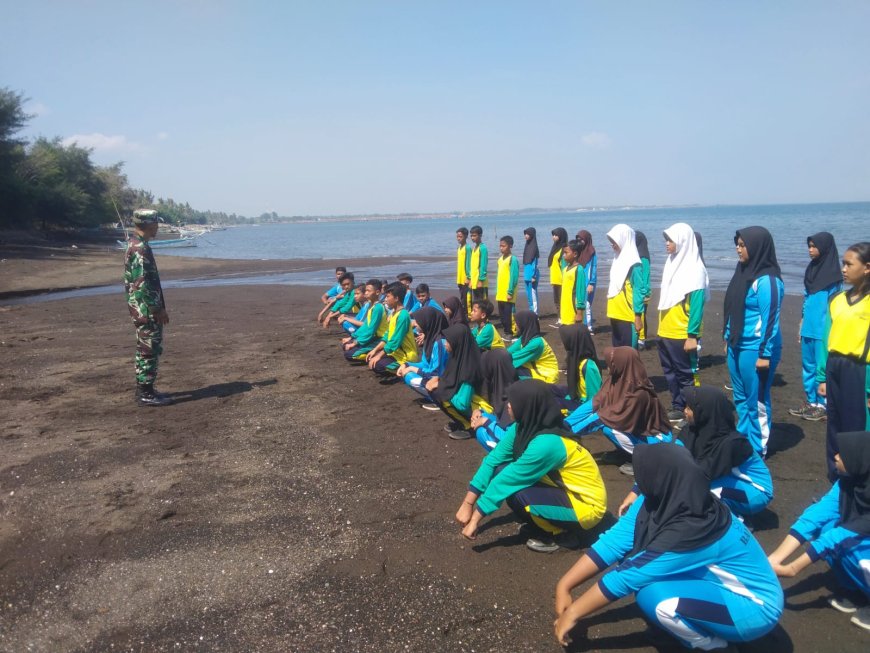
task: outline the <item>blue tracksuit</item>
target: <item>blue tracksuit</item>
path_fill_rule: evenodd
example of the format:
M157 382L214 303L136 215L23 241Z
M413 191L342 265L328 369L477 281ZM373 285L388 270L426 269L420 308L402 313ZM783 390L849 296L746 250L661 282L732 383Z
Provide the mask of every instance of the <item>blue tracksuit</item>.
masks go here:
M328 298L333 298L343 291L342 287L340 283L337 283L325 292Z
M744 516L754 514L765 508L773 498L773 483L770 473L763 460L757 453L753 453L751 457L738 466L731 469L730 474L711 480L711 492L722 500L731 510L734 514Z
M737 430L747 435L755 450L762 456L766 454L772 416L772 411L770 390L776 368L781 357L782 341L780 326L780 312L784 289L782 281L774 276L762 276L755 280L747 291L745 305L744 328L736 347L729 345L727 358L733 389L733 397L738 416ZM765 370L758 370L755 365L759 358L769 359L770 367ZM725 339L730 337L730 319L725 328Z
M672 441L672 433L660 434L647 436L643 435L636 435L615 430L603 423L593 408L592 397L565 418L565 422L575 434L584 435L599 431L606 437L618 448L631 455L636 444L652 444Z
M635 520L643 500L641 496L617 522L586 552L601 570L621 561L619 565L606 573L598 582L599 589L611 601L635 592L638 605L647 618L690 648L710 649L723 647L729 642L752 641L770 631L779 620L783 607L782 588L758 542L739 520L733 518L730 529L717 541L698 549L682 552L658 552L645 550L626 558L633 547Z
M793 525L789 532L802 543L810 540L807 553L814 562L823 558L834 572L838 580L844 588L862 591L870 600L870 536L862 535L840 525L839 500L840 488L838 480L821 500L807 508Z
M523 276L529 308L529 310L537 314L538 310L538 294L537 290L539 278L538 258L534 258L532 262L523 264Z
M354 318L364 322L367 313L372 303L367 300L361 307L359 311L354 316ZM346 321L341 324L342 327L347 333L352 335L359 327Z
M825 406L825 398L819 395L817 391L819 385L816 379L816 369L824 354L825 340L825 322L830 299L836 294L842 290L842 283L838 282L820 291L810 294L804 289L804 297L800 332L802 367L802 381L808 403Z
M424 397L429 401L433 401L425 387L425 383L433 377L442 375L446 366L449 355L444 345L445 341L440 339L433 344L431 355L427 357L425 349L421 348L421 361L409 364L420 369L418 373L410 372L404 375L403 379L406 384Z
M515 422L503 428L498 424L499 420L494 414L482 411L482 416L488 420L485 425L476 428L475 433L476 439L487 452L492 451L501 439L503 439L508 432L515 431Z
M585 319L587 327L592 331L593 325L593 317L592 313L593 307L593 301L597 284L597 250L584 267L584 271L587 279L587 285L592 285L592 290L587 292L587 297Z

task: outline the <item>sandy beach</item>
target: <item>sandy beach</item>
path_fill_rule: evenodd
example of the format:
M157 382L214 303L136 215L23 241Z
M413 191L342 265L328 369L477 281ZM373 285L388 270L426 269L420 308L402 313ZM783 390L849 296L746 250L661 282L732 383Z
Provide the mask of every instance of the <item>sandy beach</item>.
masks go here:
M137 408L133 401L134 332L121 294L0 307L0 432L0 651L78 652L93 651L499 651L560 651L552 634L554 584L579 555L577 550L544 555L528 551L508 510L503 508L472 543L463 539L452 517L484 452L475 441L454 442L442 430L444 416L421 410L403 385L381 384L364 368L348 366L338 352L339 330L324 331L313 320L323 288L265 285L167 290L170 317L158 386L177 400L163 409ZM792 418L786 410L802 401L797 333L801 298L788 296L783 307L784 354L773 392L774 418L769 465L775 482L775 501L756 519L758 541L770 552L805 506L829 487L824 477L824 424ZM787 607L779 627L765 638L740 647L740 651L867 651L868 636L824 602L835 582L823 562L786 585ZM0 297L120 282L122 253L101 248L4 247L0 248ZM646 638L644 622L632 600L622 600L588 620L588 639L575 650L660 651ZM300 262L212 260L157 256L163 279L194 275L265 274ZM720 385L728 378L720 343L721 298L717 296L706 312L702 382ZM601 466L613 512L632 484L613 466ZM666 404L670 402L655 349L640 353ZM590 436L586 445L597 456L611 448L603 437ZM327 287L335 261L318 261ZM556 330L546 336L561 360L563 352ZM601 353L610 336L603 329L594 337ZM548 289L542 289L543 312L553 311ZM598 293L595 315L604 315L603 293Z

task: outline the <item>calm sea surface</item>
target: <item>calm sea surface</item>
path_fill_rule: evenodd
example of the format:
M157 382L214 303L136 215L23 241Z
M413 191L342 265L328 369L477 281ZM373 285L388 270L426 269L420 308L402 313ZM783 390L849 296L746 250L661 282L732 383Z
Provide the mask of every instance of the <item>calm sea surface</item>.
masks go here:
M551 229L564 226L572 237L580 228L590 231L599 256L599 277L606 277L613 254L605 234L616 223L625 223L646 234L650 244L653 286L660 282L665 255L662 231L675 222L686 222L702 234L705 256L713 289L725 289L737 262L733 239L736 229L752 225L764 225L773 235L787 293L801 294L803 275L808 260L806 237L821 230L833 233L841 255L851 243L870 239L870 202L829 204L695 207L667 209L586 210L571 212L506 215L467 216L455 218L323 222L246 226L211 233L199 238L197 248L159 249L159 256L170 255L236 259L332 259L395 256L405 259L401 264L354 269L359 275L391 278L404 269L436 289L454 288L454 262L423 263L412 260L419 256L455 256L455 230L460 226L482 225L490 254L490 274L494 274L499 237L510 234L515 240L514 253L521 257L524 227L536 227L541 255L545 260L551 244ZM271 282L328 285L331 274L317 273L289 273ZM547 281L547 272L542 264L543 281Z

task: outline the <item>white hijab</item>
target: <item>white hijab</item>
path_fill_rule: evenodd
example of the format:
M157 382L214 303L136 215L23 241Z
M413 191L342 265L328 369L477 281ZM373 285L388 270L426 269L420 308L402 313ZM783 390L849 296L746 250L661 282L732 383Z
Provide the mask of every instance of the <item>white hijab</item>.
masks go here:
M607 233L607 237L619 247L620 251L611 266L607 298L613 298L619 294L632 267L641 262L635 239L635 231L626 224L617 224Z
M709 300L709 280L706 267L701 258L693 229L686 223L676 223L664 231L665 235L676 245L676 252L668 256L664 266L659 305L659 310L669 309L682 301L689 293L701 289L705 290L705 296Z

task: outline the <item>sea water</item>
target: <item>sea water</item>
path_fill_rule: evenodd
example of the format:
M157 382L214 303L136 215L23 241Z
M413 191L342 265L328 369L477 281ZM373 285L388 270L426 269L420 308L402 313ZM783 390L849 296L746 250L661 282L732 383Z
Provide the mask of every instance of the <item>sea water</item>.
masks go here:
M196 248L161 249L158 254L231 259L353 259L376 257L400 257L401 261L389 266L361 266L353 270L360 278L375 277L393 279L398 272L409 271L417 281L424 281L437 290L455 288L455 260L432 262L415 261L413 257L455 257L455 230L461 226L481 225L490 254L489 275L495 275L499 238L508 234L514 238L514 254L521 258L524 244L523 231L526 227L536 227L541 258L542 283L548 280L546 258L552 244L551 229L565 227L571 239L581 229L589 230L598 253L599 277L605 278L614 254L605 235L614 224L625 223L647 235L651 257L653 287L658 287L666 254L662 231L676 222L686 222L702 235L704 256L713 289L726 289L737 261L734 239L736 229L753 225L765 226L773 236L787 294L803 293L803 274L808 262L807 237L822 230L833 233L841 256L849 245L862 240L870 240L870 202L826 204L686 207L668 208L581 209L572 211L474 215L432 218L328 220L238 227L206 234L198 239ZM332 276L319 271L290 273L271 282L328 285Z

